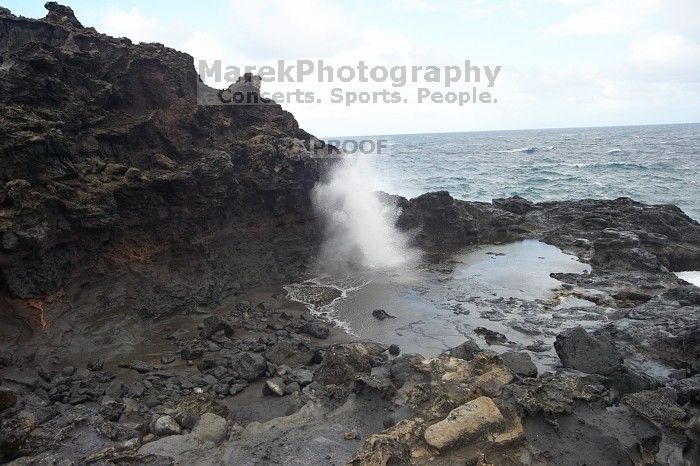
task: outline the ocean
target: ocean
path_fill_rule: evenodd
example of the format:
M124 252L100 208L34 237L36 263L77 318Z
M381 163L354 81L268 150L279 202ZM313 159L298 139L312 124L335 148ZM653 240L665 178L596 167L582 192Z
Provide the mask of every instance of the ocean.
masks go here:
M486 344L500 353L515 347L528 350L540 370L553 370L560 363L552 345L556 335L565 329L580 325L592 331L607 320L607 310L590 300L569 296L558 281L549 277L552 272L587 274L592 268L575 257L541 241L527 240L504 245L485 245L461 251L438 263L422 260L403 233L394 227L396 210L380 204L374 194L377 189L411 198L428 191L447 190L458 199L485 201L517 194L533 201L628 197L651 204L673 203L683 209L689 216L700 220L700 166L700 124L405 135L346 138L359 142L365 140L385 140L389 150L386 154L348 157L329 178L314 189L313 203L327 225L326 240L319 253L318 274L285 286L289 298L304 304L310 311L358 337L400 346L402 351L435 355L478 334L500 335L505 341ZM394 317L380 322L372 316L372 309L383 309ZM683 279L700 284L698 270L678 273ZM650 370L662 370L651 363Z
M381 190L411 198L429 191L448 190L453 197L466 200L489 201L494 198L519 195L533 201L628 197L641 202L656 204L670 203L678 206L692 218L700 221L700 124L530 130L375 136L337 139L385 139L388 147L385 156L369 156L369 163L375 173L381 174L379 181Z

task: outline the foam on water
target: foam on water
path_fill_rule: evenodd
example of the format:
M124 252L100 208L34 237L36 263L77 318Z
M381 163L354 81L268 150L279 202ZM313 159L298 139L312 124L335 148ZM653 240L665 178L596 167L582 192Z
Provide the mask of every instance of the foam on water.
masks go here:
M356 335L348 323L340 318L334 306L337 302L348 298L349 294L357 291L369 284L371 280L358 276L334 277L326 275L307 280L303 282L290 284L283 287L287 292L287 298L305 305L312 315L328 321L341 328L351 335Z

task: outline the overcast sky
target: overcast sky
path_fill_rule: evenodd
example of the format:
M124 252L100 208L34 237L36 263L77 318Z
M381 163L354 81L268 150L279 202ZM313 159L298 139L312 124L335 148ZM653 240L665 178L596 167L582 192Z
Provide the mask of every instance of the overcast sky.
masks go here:
M503 67L491 91L499 103L459 106L452 104L416 103L417 86L399 89L409 103L344 105L329 102L330 85L321 85L307 79L300 88L317 92L323 103L284 103L306 130L321 137L354 135L691 122L700 122L700 0L444 0L365 0L340 2L332 0L239 0L199 1L196 9L187 1L62 1L72 7L83 24L115 36L125 36L135 41L160 42L206 60L221 59L225 66L263 65L278 60L323 59L332 64L356 66L360 59L371 65L459 65L468 59L474 64ZM14 13L30 17L44 17L43 0L3 0L2 4ZM363 85L352 83L343 86L343 91L391 89L390 83ZM289 84L263 83L263 90L290 90ZM435 87L436 91L472 89L464 83L447 89Z

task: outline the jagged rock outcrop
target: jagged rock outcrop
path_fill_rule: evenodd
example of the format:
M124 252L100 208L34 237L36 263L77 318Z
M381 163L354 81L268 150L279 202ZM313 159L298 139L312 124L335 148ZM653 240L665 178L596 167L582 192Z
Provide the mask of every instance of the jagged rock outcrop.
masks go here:
M276 104L235 106L197 106L197 94L216 93L199 82L191 56L157 44L134 44L127 39L110 37L81 25L70 8L49 1L47 17L36 20L15 16L5 9L0 12L0 237L0 286L4 292L18 298L42 298L60 289L84 267L157 263L159 255L199 263L201 258L216 261L212 250L235 250L234 254L222 254L226 269L210 264L198 284L222 272L230 282L252 283L284 274L307 250L293 244L314 241L308 193L320 175L325 158L315 157L333 151L301 129L292 115ZM255 260L257 272L247 275L246 261Z
M465 201L454 199L445 191L424 194L411 200L396 196L389 196L401 209L398 225L403 229L415 232L414 240L419 246L427 248L459 248L476 244L498 243L522 239L539 239L575 253L602 269L660 271L662 267L674 271L700 269L700 224L672 205L647 205L625 198L610 200L586 200L533 203L517 196L505 199L496 199L491 203Z

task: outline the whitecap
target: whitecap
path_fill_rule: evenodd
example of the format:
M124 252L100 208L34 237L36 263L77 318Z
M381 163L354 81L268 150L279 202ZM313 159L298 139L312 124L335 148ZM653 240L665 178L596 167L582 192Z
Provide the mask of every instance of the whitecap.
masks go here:
M608 155L622 155L626 152L618 148L616 148L614 149L609 150L605 153Z
M533 153L537 151L537 147L526 147L524 148L519 148L515 149L505 150L495 151L498 153L529 153L527 154Z

